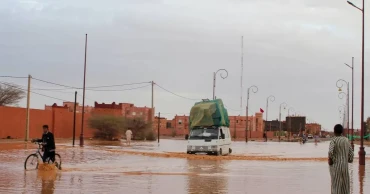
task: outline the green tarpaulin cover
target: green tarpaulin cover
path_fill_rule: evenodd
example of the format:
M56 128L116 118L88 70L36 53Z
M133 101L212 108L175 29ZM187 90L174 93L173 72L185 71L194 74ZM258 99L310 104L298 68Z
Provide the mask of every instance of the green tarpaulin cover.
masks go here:
M198 102L191 108L190 115L189 119L191 128L197 127L212 126L224 126L229 127L230 123L227 110L225 108L221 99L215 99L217 100L213 100Z

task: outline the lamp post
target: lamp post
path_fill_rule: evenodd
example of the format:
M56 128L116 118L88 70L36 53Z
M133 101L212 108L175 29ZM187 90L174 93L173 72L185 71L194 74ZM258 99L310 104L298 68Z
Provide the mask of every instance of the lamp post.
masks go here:
M343 105L338 107L339 115L339 119L341 120L339 120L341 123L342 119L342 111L346 110L345 109L345 106Z
M247 93L247 98L246 113L246 140L245 138L246 142L248 142L248 138L247 135L248 137L247 131L248 133L248 108L249 104L250 90L251 90L251 88L253 93L257 93L258 91L258 87L254 85L252 85L252 86L248 88ZM251 132L250 133L251 135Z
M339 98L342 99L345 97L343 96L347 96L346 105L343 106L347 109L345 111L344 109L343 125L345 126L347 124L347 134L343 134L348 136L346 137L349 138L349 108L348 93L342 92L341 91L338 95ZM347 122L346 121L347 119Z
M213 80L213 100L215 100L215 96L216 80L216 76L219 71L222 71L226 72L226 76L223 76L222 72L220 73L220 77L224 79L228 77L228 71L225 69L221 69L217 70L215 73L214 71Z
M342 99L344 98L343 94L345 94L347 99L346 99L347 115L347 134L343 134L348 136L347 137L348 139L349 123L349 82L346 81L342 79L339 79L336 83L337 88L338 86L338 90L340 93L338 95L339 98ZM343 87L344 83L347 85L347 93L344 92L343 93L341 88Z
M353 144L354 137L353 139L354 131L354 119L353 121L354 115L354 57L352 57L352 66L351 66L346 63L344 64L347 66L350 68L351 68L352 74L352 89L351 87L352 93L352 103L351 110L352 108L351 118L352 116L351 121L351 131L352 129L351 134L352 135L351 142L351 146L354 151L354 142Z
M281 117L281 111L282 105L285 110L287 105L284 101L283 103L280 104L279 113L279 125L280 123L279 130L279 143L281 139L281 126L282 128L281 124L282 126Z
M273 102L275 101L275 97L272 95L271 95L267 98L266 103L266 121L268 121L268 109L269 99L272 103Z
M359 164L361 165L365 165L365 157L366 153L363 144L364 133L365 127L363 123L364 123L364 30L365 10L365 0L363 0L363 7L362 9L354 5L352 2L348 1L347 2L352 6L358 9L362 12L362 63L361 88L361 144L359 154Z
M288 110L289 124L288 141L289 140L290 142L291 128L291 123L292 117L290 115L290 110L295 111L294 108L290 107Z

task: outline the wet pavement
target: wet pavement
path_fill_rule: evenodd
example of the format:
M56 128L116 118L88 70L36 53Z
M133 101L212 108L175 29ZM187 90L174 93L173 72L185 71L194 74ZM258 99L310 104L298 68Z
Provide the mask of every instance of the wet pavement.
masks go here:
M176 152L185 152L187 142L183 140L161 140L159 145L155 142L138 142L129 147L117 142L87 142L85 147L72 147L70 142L57 141L57 152L62 156L63 164L63 169L59 171L24 170L24 161L28 155L34 153L37 147L33 144L17 143L0 143L0 193L41 193L45 194L60 193L172 193L180 194L185 193L272 193L280 194L291 193L309 194L330 193L330 177L326 160L320 161L300 160L300 158L319 158L326 159L329 142L299 144L295 143L261 142L233 142L233 156L271 156L279 158L297 158L297 161L288 161L262 160L258 158L241 160L217 160L201 159L192 156L184 157L171 156ZM357 158L350 166L350 170L353 194L364 194L370 192L370 158L366 160L366 169L359 167ZM155 157L153 153L164 154L171 152L163 157ZM151 153L152 155L140 155L133 153ZM218 156L208 156L214 158ZM370 147L365 148L369 151Z

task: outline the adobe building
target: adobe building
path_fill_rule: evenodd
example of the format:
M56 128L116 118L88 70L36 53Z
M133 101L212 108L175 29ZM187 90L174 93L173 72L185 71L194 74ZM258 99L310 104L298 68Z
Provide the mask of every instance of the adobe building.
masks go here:
M166 120L165 124L164 118L160 118L160 135L167 136L183 136L189 133L190 126L189 125L189 116L184 116L177 115L171 120ZM263 113L257 113L253 116L248 116L248 137L257 138L262 137L264 124L263 123ZM246 116L229 116L230 123L230 127L231 137L244 138L246 134ZM157 131L158 127L158 117L155 117L153 126L153 130Z
M320 135L321 133L321 125L317 123L307 123L305 127L306 129L306 133L316 135Z
M69 112L74 112L74 105L75 103L73 102L63 102L63 107L67 107ZM89 106L85 106L85 110L84 108L85 113L90 113L94 108L95 107ZM79 105L79 103L76 103L76 109L76 113L82 113L82 106ZM52 110L52 106L46 105L45 106L45 110Z
M292 134L298 134L305 131L306 123L306 117L304 116L287 116L286 119L286 124L287 128L286 130L290 132Z
M264 125L265 131L279 131L280 129L280 122L281 124L281 131L287 131L286 121L285 123L285 121L281 121L281 123L277 118L276 120L266 121L264 121Z

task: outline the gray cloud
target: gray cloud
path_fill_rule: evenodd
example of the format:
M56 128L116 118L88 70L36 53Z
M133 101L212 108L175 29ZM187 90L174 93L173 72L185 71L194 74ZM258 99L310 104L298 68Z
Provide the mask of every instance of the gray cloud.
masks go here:
M216 95L224 100L233 115L241 113L230 109L239 109L240 87L240 38L244 35L244 99L246 95L246 87L257 85L260 91L250 97L250 113L265 107L266 99L270 94L275 95L276 101L270 104L269 119L277 118L279 104L285 102L297 111L305 114L329 129L339 120L338 106L345 102L337 98L336 80L340 78L350 80L350 71L343 63L350 63L351 57L355 57L356 66L355 105L355 127L359 127L360 89L361 13L348 5L346 1L330 0L323 1L315 0L271 0L257 1L195 0L179 1L169 0L153 1L146 0L74 1L70 0L58 1L45 0L23 1L2 0L0 4L0 36L0 53L2 74L19 75L31 74L36 77L68 85L82 86L84 47L84 34L88 33L88 54L87 85L102 85L148 81L153 80L165 88L189 98L212 98L212 72L225 67L229 72L229 77L223 80L218 76ZM150 106L150 87L124 92L87 92L89 105L95 100L109 102L127 101L143 106ZM187 113L194 101L183 99L156 88L155 93L155 110L167 113ZM39 108L57 101L33 95L32 106ZM48 91L45 94L73 101L73 94ZM52 87L35 81L35 87ZM20 84L25 85L27 80L14 80ZM360 1L353 1L360 6Z

